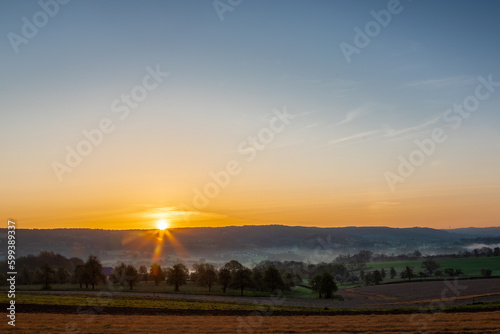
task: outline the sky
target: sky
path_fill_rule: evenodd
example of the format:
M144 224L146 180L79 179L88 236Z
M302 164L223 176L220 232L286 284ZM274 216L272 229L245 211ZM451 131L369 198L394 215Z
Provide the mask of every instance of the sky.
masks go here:
M203 1L112 1L52 0L30 1L1 0L0 5L0 83L1 217L15 220L18 228L154 229L161 220L174 227L277 224L326 227L349 226L433 227L439 228L500 226L500 76L499 3L494 1L298 1L229 0Z

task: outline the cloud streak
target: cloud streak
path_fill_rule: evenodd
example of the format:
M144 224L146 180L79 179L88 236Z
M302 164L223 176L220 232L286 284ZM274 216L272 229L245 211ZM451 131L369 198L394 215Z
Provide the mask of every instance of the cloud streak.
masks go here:
M412 82L406 84L405 87L416 88L414 87L419 87L432 89L455 88L462 87L475 84L477 83L477 79L473 77L461 76L450 77L437 79L431 79Z
M441 120L442 116L441 113L417 125L401 129L385 128L383 129L367 131L349 136L330 140L328 144L330 146L334 146L338 144L342 144L347 145L356 143L370 139L383 138L387 139L387 142L398 142L408 140L419 137L424 133L430 130L431 126L437 123Z
M388 107L389 106L378 105L380 104L367 103L355 109L351 110L345 114L345 116L343 120L333 125L333 127L334 127L347 124L361 117L381 109L387 109Z

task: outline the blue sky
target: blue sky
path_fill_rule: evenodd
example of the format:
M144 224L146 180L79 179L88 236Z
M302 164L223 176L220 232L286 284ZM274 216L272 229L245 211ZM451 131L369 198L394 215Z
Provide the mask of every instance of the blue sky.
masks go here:
M55 226L93 226L101 219L111 227L132 226L151 210L176 210L182 202L192 205L193 189L202 189L210 180L208 174L224 167L227 161L240 158L237 145L264 127L273 116L273 109L286 110L297 117L242 172L201 211L208 217L218 217L229 223L276 223L327 226L352 225L498 225L499 211L494 204L500 193L498 171L500 152L499 116L500 92L492 93L456 132L441 117L446 110L475 92L480 75L500 82L499 3L492 1L400 1L400 11L348 64L339 46L343 42L354 45L355 27L362 29L374 19L370 13L388 9L388 1L243 1L220 19L211 1L71 1L58 9L58 13L16 52L9 41L9 32L22 36L23 16L33 23L33 16L42 9L37 1L4 1L0 2L1 64L1 152L6 162L0 167L5 178L2 197L8 198L4 216L22 218L30 226L54 221ZM397 171L400 155L407 156L415 149L414 139L427 139L435 127L443 127L450 137L406 180L392 192L383 173ZM64 162L67 146L75 147L83 139L81 130L95 128L103 118L112 118L116 129L60 183L51 163ZM123 122L111 110L112 102L141 83L148 66L170 73ZM469 211L455 211L454 203L466 203L467 193L481 203L466 205ZM382 213L371 210L382 207Z

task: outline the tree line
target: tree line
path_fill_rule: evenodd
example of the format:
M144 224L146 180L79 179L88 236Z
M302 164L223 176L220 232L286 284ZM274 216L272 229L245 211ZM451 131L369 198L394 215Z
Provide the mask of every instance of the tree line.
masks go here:
M178 263L170 267L162 268L158 263L153 263L149 269L144 266L140 266L138 270L131 265L126 265L123 263L113 269L110 279L112 283L126 285L131 289L138 281L152 281L157 285L164 282L168 285L173 286L175 291L180 291L181 287L190 281L199 286L205 287L211 292L214 285L219 284L224 294L229 288L239 290L242 296L247 288L258 291L267 291L272 292L276 290L288 290L296 283L286 271L280 271L275 267L271 265L266 267L258 266L251 269L243 265L239 262L235 260L231 260L219 268L207 263L195 263L191 272L183 263Z
M86 261L78 258L67 259L63 256L52 252L42 252L37 256L20 257L17 261L22 267L17 279L18 285L41 284L43 289L50 289L50 284L65 283L79 284L80 288L94 289L97 284L109 282L116 285L125 286L132 290L139 281L153 281L157 286L162 283L172 286L177 293L189 281L198 286L204 287L211 291L215 285L219 286L224 294L229 289L238 289L243 296L245 290L268 292L288 290L297 285L312 289L317 292L319 297L331 298L338 288L336 284L353 283L363 283L367 285L378 285L388 277L394 279L399 275L401 279L410 281L415 278L440 277L458 277L464 275L460 268L443 268L432 258L427 258L422 262L420 270L407 266L398 274L394 267L369 271L366 265L373 258L373 252L363 250L352 255L338 257L330 263L311 264L300 261L262 261L251 268L246 267L236 260L231 260L218 268L208 263L195 263L190 271L182 262L169 267L162 268L157 262L148 267L141 265L138 269L131 264L121 263L106 274L98 256L90 255ZM482 277L491 277L492 269L483 268L480 273ZM415 252L413 256L422 256ZM496 256L493 249L491 255ZM0 277L1 281L6 281Z

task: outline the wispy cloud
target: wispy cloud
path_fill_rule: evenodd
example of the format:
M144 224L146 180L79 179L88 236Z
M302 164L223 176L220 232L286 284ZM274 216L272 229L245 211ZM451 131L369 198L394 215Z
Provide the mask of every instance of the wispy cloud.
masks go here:
M293 75L284 75L281 79L298 84L303 85L315 85L328 87L332 87L338 89L344 89L353 88L359 84L359 82L351 79L341 78L328 79L328 80L316 78L305 78L301 76Z
M369 111L365 108L358 108L348 112L345 116L345 118L340 122L334 125L335 126L337 126L349 123L357 118L358 118L368 113Z
M333 125L334 127L350 123L356 119L373 112L382 109L387 109L391 107L372 103L368 103L361 106L346 113L343 120Z
M340 144L347 145L369 140L381 138L386 139L387 142L398 142L413 139L419 137L431 129L432 125L438 123L443 115L439 114L417 125L401 129L385 128L383 129L367 131L349 136L330 140L328 144L332 146Z
M410 127L402 129L397 130L393 129L388 129L387 132L387 136L390 137L394 137L409 133L415 133L415 132L423 130L440 121L442 117L442 113L427 120L420 124Z
M352 143L366 140L371 136L382 133L382 130L372 130L374 131L369 131L349 136L341 138L335 139L329 141L329 145L335 145L341 143Z
M431 79L412 82L406 84L405 87L419 87L435 89L450 88L455 88L462 87L470 85L477 83L477 79L473 77L465 76L455 76L451 77L436 79Z

